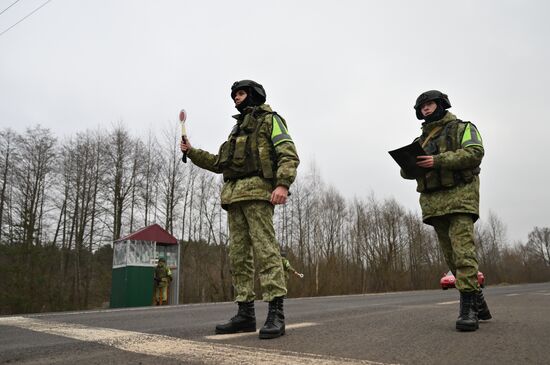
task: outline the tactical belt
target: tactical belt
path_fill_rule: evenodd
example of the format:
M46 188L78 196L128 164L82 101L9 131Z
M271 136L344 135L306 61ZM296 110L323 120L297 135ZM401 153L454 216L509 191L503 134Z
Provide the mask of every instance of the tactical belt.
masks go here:
M251 177L259 176L257 177L263 177L263 175L260 170L255 172L251 173L238 176L239 177L233 177L229 178L224 176L224 179L223 177L224 182L235 181Z

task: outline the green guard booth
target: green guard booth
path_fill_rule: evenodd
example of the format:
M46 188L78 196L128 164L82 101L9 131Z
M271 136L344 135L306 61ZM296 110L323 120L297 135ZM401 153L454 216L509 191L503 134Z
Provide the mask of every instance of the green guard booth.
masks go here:
M119 239L114 242L113 252L112 284L110 302L110 308L149 306L153 304L154 286L154 272L159 258L164 258L172 273L173 279L168 289L168 304L178 304L179 290L179 266L180 248L177 239L157 224L153 224Z

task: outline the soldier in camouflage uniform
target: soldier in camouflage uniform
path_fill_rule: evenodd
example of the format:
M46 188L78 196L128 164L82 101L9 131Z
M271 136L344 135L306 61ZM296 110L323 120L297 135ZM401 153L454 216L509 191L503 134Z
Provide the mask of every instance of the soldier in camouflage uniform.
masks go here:
M422 135L416 139L426 151L426 155L417 157L417 165L428 170L424 176L417 178L417 190L420 194L420 203L424 222L434 227L447 264L456 278L456 286L460 293L460 313L456 323L456 329L466 331L475 331L478 327L478 319L486 320L492 318L477 280L478 264L474 239L474 223L479 217L479 169L484 153L481 136L474 124L460 120L453 114L446 110L451 107L448 97L440 91L432 90L424 93L419 96L414 107L418 120L424 120L422 127ZM414 179L402 170L401 175L408 179Z
M286 204L289 188L295 179L299 160L294 143L288 133L285 120L265 104L266 94L263 86L251 80L243 80L234 83L231 89L231 97L240 113L234 116L236 122L226 142L221 145L217 155L192 147L188 140L181 143L181 150L186 153L195 165L213 172L223 174L224 182L221 194L221 206L227 210L230 239L229 254L233 284L239 309L237 314L227 322L216 326L216 333L252 332L256 330L254 303L254 259L259 270L259 277L264 301L270 302L267 319L259 334L260 338L274 338L285 334L283 299L287 292L280 252L275 236L273 224L274 204Z
M170 268L166 264L166 260L163 258L159 258L154 274L154 280L155 284L154 287L154 296L156 305L166 305L168 297L168 288L172 280L172 274Z

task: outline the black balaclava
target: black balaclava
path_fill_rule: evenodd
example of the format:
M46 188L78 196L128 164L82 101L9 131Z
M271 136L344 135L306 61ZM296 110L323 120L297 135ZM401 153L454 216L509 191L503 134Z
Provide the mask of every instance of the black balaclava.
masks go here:
M447 112L447 110L443 108L440 101L436 100L437 107L436 108L433 113L425 117L424 118L424 119L426 123L430 123L436 121L437 121L443 118Z

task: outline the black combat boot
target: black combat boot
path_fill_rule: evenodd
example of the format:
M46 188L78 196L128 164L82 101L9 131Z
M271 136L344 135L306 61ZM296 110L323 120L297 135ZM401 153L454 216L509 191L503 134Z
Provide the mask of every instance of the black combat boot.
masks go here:
M216 334L228 334L242 332L256 332L256 322L255 317L254 302L252 301L250 302L238 302L238 310L237 314L233 317L226 323L216 325Z
M481 290L480 288L480 290L477 294L478 316L478 320L488 320L492 318L492 316L490 312L487 304L484 298L484 296Z
M285 320L283 308L283 296L275 298L269 302L268 313L264 326L260 329L259 334L259 339L267 339L276 338L285 334Z
M478 323L477 302L477 292L460 292L460 313L458 318L456 322L456 329L463 331L476 331L479 327Z

